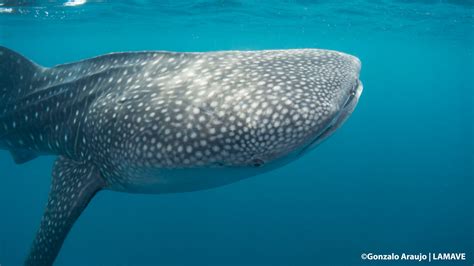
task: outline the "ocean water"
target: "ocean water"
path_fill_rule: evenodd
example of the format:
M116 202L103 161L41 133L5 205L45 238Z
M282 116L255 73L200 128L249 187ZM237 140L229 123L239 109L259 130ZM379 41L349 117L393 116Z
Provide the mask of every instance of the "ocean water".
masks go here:
M0 0L0 44L15 50L45 66L74 61L110 52L140 50L202 51L304 48L322 48L338 50L358 56L362 62L361 78L364 88L358 107L343 127L311 153L292 163L275 171L220 188L199 192L163 195L141 195L104 191L97 195L76 223L65 242L55 265L386 265L405 265L407 262L367 261L360 259L363 253L385 254L396 253L460 252L467 254L467 261L415 262L410 264L473 265L474 258L474 1L465 0L383 0L331 1L327 0L263 1L239 0L159 1L79 1L66 3L58 1L16 1ZM7 151L0 151L0 266L21 265L28 251L39 223L49 190L53 157L42 157L24 165L15 165Z

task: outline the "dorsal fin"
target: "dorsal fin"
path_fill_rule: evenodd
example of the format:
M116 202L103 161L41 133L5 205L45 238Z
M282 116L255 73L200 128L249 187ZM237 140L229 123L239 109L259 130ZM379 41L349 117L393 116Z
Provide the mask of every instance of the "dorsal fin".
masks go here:
M41 72L43 68L18 53L0 45L0 101L4 103L12 101L23 94L27 92L32 79Z

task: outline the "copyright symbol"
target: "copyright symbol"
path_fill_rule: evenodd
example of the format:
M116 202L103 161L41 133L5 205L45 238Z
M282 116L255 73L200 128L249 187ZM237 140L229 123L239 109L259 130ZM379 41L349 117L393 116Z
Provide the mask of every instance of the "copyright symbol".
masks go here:
M362 255L361 253L361 258L362 260L366 260L367 258L367 256L364 252Z

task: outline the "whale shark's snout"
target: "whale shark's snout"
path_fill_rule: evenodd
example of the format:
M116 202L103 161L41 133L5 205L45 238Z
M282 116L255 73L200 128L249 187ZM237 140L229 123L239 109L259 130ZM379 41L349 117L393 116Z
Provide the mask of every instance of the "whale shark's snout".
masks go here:
M322 127L318 127L310 144L303 148L300 154L315 147L338 129L347 119L352 113L357 105L360 96L363 90L363 84L359 79L361 67L361 62L357 57L339 52L335 52L340 55L341 69L342 74L340 86L336 88L336 92L335 96L332 100L332 107L331 112L329 112L326 118L322 118L327 122Z
M310 50L306 54L307 58L297 63L295 69L299 76L297 81L288 84L290 89L283 98L287 97L291 100L283 104L292 103L286 106L290 108L292 115L282 120L285 128L279 129L287 133L285 138L293 141L281 150L273 150L262 156L262 161L270 161L290 155L293 159L314 148L338 129L352 113L356 106L363 89L362 83L359 79L361 63L357 57L336 51L318 50Z
M329 124L322 130L316 131L315 136L309 144L305 146L299 151L299 155L300 155L313 149L319 144L330 136L339 128L340 128L347 119L352 113L357 105L360 96L363 90L363 83L358 79L353 88L349 91L349 95L344 103L344 105L338 109L339 111L335 112L330 120Z

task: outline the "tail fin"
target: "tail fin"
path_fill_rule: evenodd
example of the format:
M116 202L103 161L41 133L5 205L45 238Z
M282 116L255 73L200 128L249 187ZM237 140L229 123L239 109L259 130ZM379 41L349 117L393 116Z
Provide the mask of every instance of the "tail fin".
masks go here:
M7 48L0 46L0 104L2 103L9 102L27 92L32 83L32 81L43 68L21 55Z

